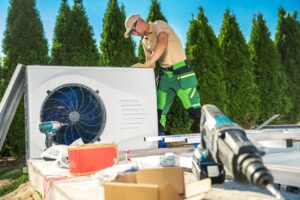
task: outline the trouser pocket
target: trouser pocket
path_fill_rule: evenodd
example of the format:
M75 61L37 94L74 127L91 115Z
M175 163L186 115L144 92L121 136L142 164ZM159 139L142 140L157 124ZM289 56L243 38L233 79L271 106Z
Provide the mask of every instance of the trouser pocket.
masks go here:
M191 72L178 76L177 78L179 82L181 88L184 89L195 87L198 85L198 81L194 72L192 70Z

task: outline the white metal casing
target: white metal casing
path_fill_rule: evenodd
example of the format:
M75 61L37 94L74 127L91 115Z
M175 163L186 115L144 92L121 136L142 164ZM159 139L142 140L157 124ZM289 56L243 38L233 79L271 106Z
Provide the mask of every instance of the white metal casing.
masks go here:
M154 73L152 69L147 69L112 67L77 67L55 66L42 66L36 65L34 66L27 66L26 73L26 87L25 91L26 109L26 120L27 158L39 158L42 151L45 150L45 135L39 132L39 128L41 108L47 96L47 91L52 91L59 87L68 84L81 84L95 91L99 91L98 95L103 102L106 112L106 124L100 138L102 143L117 143L119 150L132 149L144 149L157 147L157 142L148 143L143 141L145 136L158 136L155 78ZM130 105L130 109L123 108Z

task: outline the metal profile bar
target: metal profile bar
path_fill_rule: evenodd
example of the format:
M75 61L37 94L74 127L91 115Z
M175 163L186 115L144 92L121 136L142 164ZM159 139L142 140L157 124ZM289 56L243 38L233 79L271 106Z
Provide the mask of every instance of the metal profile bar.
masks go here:
M262 128L263 129L299 129L300 131L300 125L298 124L286 124L282 125L267 125Z
M200 133L195 133L191 134L186 134L170 135L160 136L148 137L144 137L144 141L147 142L161 141L163 140L165 142L173 142L184 141L188 138L200 138Z
M247 134L247 136L252 142L261 141L282 140L300 140L300 129L264 129L258 130L254 129L252 130L245 130ZM184 141L189 144L195 143L199 143L200 141L200 134L182 134L180 135L169 135L165 136L145 137L144 140L146 142L151 142L164 140L162 141L166 142L175 142Z
M296 151L292 152L287 152L283 153L271 154L263 156L263 161L273 174L275 183L278 183L290 186L299 187L300 183L300 160L298 159L300 155L300 151Z
M255 128L255 130L259 130L263 128L275 119L280 115L278 114L277 114L273 116L266 121L262 124L259 126Z
M162 140L165 142L185 142L186 137L179 136L175 136L173 137L167 137Z
M1 150L6 137L8 131L20 101L23 94L24 94L25 74L25 66L18 64L9 83L2 99L0 103L0 150Z
M256 141L277 140L283 140L292 139L296 140L300 139L300 129L291 129L287 130L283 129L264 129L260 130L246 130L247 136L250 140Z
M199 137L189 138L188 138L185 140L187 144L192 144L201 143L201 140L200 135Z
M162 136L154 136L152 137L144 137L144 141L147 142L153 142L158 141L162 141L164 137Z
M193 146L182 146L182 147L164 148L146 149L134 150L130 150L127 156L131 158L136 157L140 157L156 155L164 155L165 153L169 153L171 152L175 154L186 154L184 153L190 154L194 151L195 147ZM124 160L126 157L126 151L120 151L119 150L118 155L119 160Z

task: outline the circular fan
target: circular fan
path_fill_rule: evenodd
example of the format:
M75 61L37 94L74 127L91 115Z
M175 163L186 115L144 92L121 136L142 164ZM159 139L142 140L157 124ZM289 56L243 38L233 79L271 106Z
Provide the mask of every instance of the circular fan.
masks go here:
M41 118L41 122L56 121L63 123L67 125L61 127L58 131L54 139L55 143L69 145L78 138L82 138L83 142L86 143L93 142L99 138L104 128L106 119L106 114L105 110L104 105L97 93L89 88L82 85L76 84L70 84L68 85L64 85L56 89L52 92L48 91L48 95L43 104L40 117Z

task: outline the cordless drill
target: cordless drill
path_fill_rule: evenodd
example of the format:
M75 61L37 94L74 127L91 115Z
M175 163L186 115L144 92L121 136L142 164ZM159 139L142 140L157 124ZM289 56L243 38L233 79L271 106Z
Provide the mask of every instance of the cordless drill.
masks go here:
M68 124L61 123L57 121L49 121L47 122L43 122L39 124L39 128L40 132L45 134L46 136L45 144L47 148L48 148L52 146L53 138L56 134L59 129L63 126L67 125Z
M255 185L261 188L266 189L279 199L285 199L275 187L273 184L273 177L268 169L264 165L261 158L262 154L248 139L244 130L237 124L233 122L220 111L216 106L207 104L202 107L202 115L200 123L201 143L198 147L201 153L207 151L207 155L206 159L214 161L216 164L221 165L233 176L236 181L243 184L250 184Z

